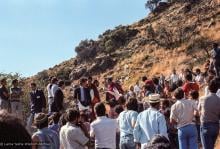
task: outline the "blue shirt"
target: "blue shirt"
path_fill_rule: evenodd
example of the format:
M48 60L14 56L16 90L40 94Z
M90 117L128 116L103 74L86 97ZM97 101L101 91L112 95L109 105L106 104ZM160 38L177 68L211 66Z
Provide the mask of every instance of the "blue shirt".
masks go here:
M153 108L148 108L148 109L142 112L138 115L136 123L134 129L134 141L143 144L148 143L152 138L155 134L159 134L164 136L168 138L166 122L164 115L162 114L157 110Z
M56 132L46 127L46 128L39 129L38 131L33 134L33 136L37 136L39 140L40 143L43 143L38 146L38 149L59 149L60 147L60 143L58 135Z
M127 110L129 111L125 111L121 112L118 118L119 125L120 131L120 135L121 137L129 135L133 135L133 130L132 123L135 122L136 122L138 114L137 112L132 110Z
M58 136L59 134L60 126L57 124L51 124L53 125L49 125L48 128L56 132L57 132Z

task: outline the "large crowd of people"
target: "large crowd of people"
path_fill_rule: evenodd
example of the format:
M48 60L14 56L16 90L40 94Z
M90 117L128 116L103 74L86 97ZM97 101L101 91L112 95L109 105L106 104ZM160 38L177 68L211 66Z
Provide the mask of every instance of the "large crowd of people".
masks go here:
M46 95L43 90L38 89L37 84L33 82L30 85L30 114L25 124L20 120L25 118L22 113L23 109L22 100L23 93L22 88L19 87L17 79L13 80L9 91L7 87L7 81L5 78L1 79L0 96L0 148L10 148L57 149L83 149L87 148L106 149L176 149L197 149L201 146L205 149L214 149L219 132L220 106L220 49L217 44L213 44L212 59L207 61L204 67L193 70L186 68L179 71L173 69L171 74L167 76L162 75L150 77L144 76L134 84L129 86L129 90L124 90L123 83L119 80L114 81L112 77L105 78L102 89L99 88L100 80L89 77L82 77L79 81L79 83L72 86L73 94L73 105L67 107L64 106L65 98L64 94L65 82L52 76L46 88Z

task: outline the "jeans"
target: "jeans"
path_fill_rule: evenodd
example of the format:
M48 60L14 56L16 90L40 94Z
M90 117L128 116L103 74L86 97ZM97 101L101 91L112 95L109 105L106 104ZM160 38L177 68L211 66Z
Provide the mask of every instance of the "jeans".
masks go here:
M195 125L194 124L190 124L188 125L187 125L178 129L178 133L179 147L181 149L198 149L197 138L197 130Z
M134 138L133 135L126 135L128 136L124 136L120 137L120 149L135 149L136 146L134 142Z
M206 149L214 149L214 146L219 133L219 123L213 123L209 122L211 123L205 123L201 124L200 131L201 139L203 148Z

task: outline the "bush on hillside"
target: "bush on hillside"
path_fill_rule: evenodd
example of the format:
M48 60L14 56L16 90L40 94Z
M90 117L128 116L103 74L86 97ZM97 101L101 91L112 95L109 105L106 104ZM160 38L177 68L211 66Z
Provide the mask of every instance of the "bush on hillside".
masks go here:
M77 47L75 49L76 54L77 52L77 57L82 60L85 60L94 58L97 54L98 47L95 41L94 40L90 40L86 39L86 40L81 41Z
M56 75L58 79L63 80L69 80L69 76L71 72L71 69L69 68L64 68L66 69L62 69L58 71Z
M136 36L139 31L135 29L130 29L129 27L119 26L115 28L116 29L108 33L107 35L103 36L101 42L99 43L100 49L105 49L105 52L109 54L115 51L121 47L125 46L134 36Z
M195 38L190 40L188 44L187 50L187 54L189 55L195 52L200 50L204 50L204 51L206 54L205 58L206 56L206 58L210 58L209 47L211 50L211 47L212 43L214 42L202 36L196 36Z
M145 8L150 10L152 12L156 9L158 5L161 0L148 0L145 4Z
M44 80L44 81L49 79L49 75L47 71L45 70L43 71L42 71L38 73L37 74L37 80Z

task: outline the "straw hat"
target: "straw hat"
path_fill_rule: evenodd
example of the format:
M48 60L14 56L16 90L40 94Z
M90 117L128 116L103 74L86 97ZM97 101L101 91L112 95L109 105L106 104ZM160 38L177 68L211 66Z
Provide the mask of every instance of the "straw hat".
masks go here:
M151 103L156 103L160 102L160 95L158 94L150 94L148 98L148 102Z

